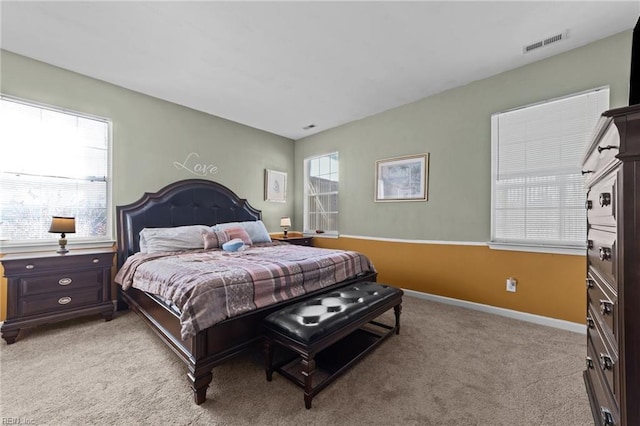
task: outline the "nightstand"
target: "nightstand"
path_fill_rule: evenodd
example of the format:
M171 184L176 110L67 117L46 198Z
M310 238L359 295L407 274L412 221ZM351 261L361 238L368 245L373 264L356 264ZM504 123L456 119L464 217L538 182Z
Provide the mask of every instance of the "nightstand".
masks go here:
M21 329L82 316L101 313L106 321L112 320L114 308L111 298L111 270L115 253L111 249L95 250L72 250L63 255L55 253L33 253L3 256L0 260L4 268L4 275L7 279L7 317L0 330L8 345L14 343Z
M286 237L288 238L280 237L272 237L272 240L276 241L287 242L291 244L297 245L308 246L313 246L313 237L309 236L310 237L299 237L295 236L297 237Z

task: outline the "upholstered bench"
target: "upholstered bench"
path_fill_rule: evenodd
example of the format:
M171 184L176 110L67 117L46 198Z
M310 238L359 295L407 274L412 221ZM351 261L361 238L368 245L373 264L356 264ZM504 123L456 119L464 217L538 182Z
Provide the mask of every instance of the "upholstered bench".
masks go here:
M351 285L324 293L284 308L267 316L264 321L266 372L267 381L271 381L274 370L304 389L305 408L310 409L313 397L352 365L380 344L393 333L399 334L401 306L403 294L402 290L386 285L373 282L366 282ZM392 308L394 309L395 325L389 325L373 320ZM283 349L294 357L285 357L274 364L274 350Z

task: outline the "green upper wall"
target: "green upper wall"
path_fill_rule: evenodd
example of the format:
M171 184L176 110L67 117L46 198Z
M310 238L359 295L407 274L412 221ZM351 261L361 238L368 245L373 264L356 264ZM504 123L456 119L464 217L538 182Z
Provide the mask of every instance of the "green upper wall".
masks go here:
M279 218L293 212L293 193L289 191L287 203L264 202L264 169L273 169L286 172L293 177L294 144L292 140L129 90L2 50L0 58L0 91L4 94L111 119L113 124L112 188L114 206L134 202L145 192L153 192L174 181L192 178L203 178L216 181L228 187L241 197L246 198L253 207L262 210L264 222L270 231L279 231ZM188 164L192 168L195 163L217 167L217 173L198 176L175 166L174 161L183 165L192 152L200 157L190 156ZM6 149L5 140L2 149Z
M340 159L339 229L341 234L363 236L425 240L486 242L490 239L491 161L490 116L497 112L602 86L610 86L610 108L627 105L632 31L627 31L556 56L448 91L296 141L295 146L295 193L301 195L296 199L295 224L302 224L303 159L307 157L337 151ZM430 153L428 202L374 203L375 160L425 152Z
M199 154L198 164L217 166L218 173L204 177L222 183L263 211L263 218L269 230L279 231L279 217L295 213L293 229L302 228L303 158L336 151L340 154L340 230L341 234L394 238L453 241L487 241L490 236L491 159L490 116L496 112L601 86L611 86L611 107L627 105L632 32L627 31L569 52L423 99L417 102L338 127L295 142L278 136L155 98L5 51L0 51L0 91L12 96L109 118L113 121L113 194L114 206L134 202L145 192L154 191L176 180L198 177L173 165L184 162L191 153ZM429 183L429 202L374 203L375 160L424 152L430 152ZM284 204L263 201L264 172L266 168L289 172L288 202Z

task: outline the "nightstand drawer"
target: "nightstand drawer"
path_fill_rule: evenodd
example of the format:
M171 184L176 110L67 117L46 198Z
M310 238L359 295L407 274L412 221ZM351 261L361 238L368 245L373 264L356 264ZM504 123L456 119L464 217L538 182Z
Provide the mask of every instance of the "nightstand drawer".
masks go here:
M75 253L66 255L49 255L45 257L12 256L10 261L3 259L4 275L8 277L13 276L22 276L34 274L50 273L57 270L67 271L70 270L78 270L90 268L108 267L112 266L114 253L110 251L102 253L78 254Z
M40 313L52 313L55 311L60 311L74 308L79 306L98 303L102 302L102 288L91 288L82 290L55 293L21 298L19 302L18 310L20 315L32 315Z
M65 289L69 290L78 288L89 287L102 287L102 270L92 270L88 271L49 274L45 276L33 276L19 279L20 296L28 296L45 293L59 292Z
M271 240L284 242L295 245L308 246L313 246L313 237L290 237L286 238L282 237L283 238L274 238Z

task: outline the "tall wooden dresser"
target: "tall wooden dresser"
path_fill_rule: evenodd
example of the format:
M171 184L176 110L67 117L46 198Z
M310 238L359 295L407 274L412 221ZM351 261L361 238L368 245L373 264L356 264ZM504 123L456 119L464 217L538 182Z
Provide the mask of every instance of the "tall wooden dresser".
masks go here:
M596 425L640 426L640 105L606 111L602 114L592 140L584 156L582 170L588 190L586 206L587 210L587 355L584 379Z

